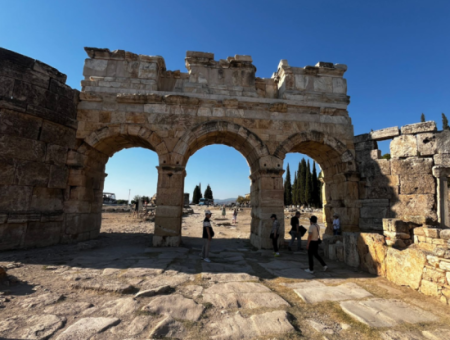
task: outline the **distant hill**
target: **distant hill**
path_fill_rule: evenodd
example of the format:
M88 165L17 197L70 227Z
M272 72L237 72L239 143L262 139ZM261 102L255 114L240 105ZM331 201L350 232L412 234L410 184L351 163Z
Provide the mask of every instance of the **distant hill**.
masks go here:
M217 204L223 204L227 203L236 202L236 199L238 198L229 198L227 199L214 199L214 203Z

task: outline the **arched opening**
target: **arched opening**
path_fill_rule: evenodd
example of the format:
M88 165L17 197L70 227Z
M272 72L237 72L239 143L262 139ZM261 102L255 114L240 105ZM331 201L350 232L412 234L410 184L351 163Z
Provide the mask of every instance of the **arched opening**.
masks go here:
M357 231L359 227L359 209L356 201L359 199L358 188L358 181L359 177L356 171L356 165L353 152L347 149L346 145L334 138L315 131L301 133L295 134L282 143L275 153L278 157L285 159L287 153L300 153L308 156L317 162L321 169L322 195L323 220L326 227L325 234L332 235L332 217L335 212L340 217L341 227L341 231Z

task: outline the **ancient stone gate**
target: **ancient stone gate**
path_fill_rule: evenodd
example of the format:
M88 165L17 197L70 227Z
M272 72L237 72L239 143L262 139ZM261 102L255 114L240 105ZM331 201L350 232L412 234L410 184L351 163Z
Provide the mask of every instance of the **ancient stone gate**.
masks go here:
M138 55L120 50L111 52L107 49L85 48L89 57L85 62L81 94L64 85L65 77L49 66L6 50L2 50L1 71L2 119L8 118L12 123L2 127L2 143L11 149L0 153L9 162L4 168L11 173L10 180L2 183L7 192L0 202L0 216L4 216L2 249L84 240L97 237L100 227L105 164L114 153L126 148L139 146L155 151L159 156L157 196L158 204L153 242L155 246L175 246L180 244L185 168L190 156L203 147L213 144L225 144L238 150L246 159L250 167L252 220L250 240L258 248L269 248L270 215L276 213L283 222L283 160L288 152L301 152L315 159L322 169L324 185L324 212L330 224L332 211L341 212L344 231L359 231L358 176L353 139L353 127L347 111L348 100L344 65L319 62L316 66L292 67L283 59L271 79L256 78L252 57L239 55L216 61L212 53L186 52L187 73L166 70L163 57ZM16 164L29 163L40 172L21 176ZM45 241L29 235L31 226L48 236ZM30 146L44 150L37 155L22 155ZM31 133L24 127L28 121L33 122L37 132ZM60 155L57 162L51 158L53 153ZM45 81L35 82L38 75ZM50 221L43 216L52 216Z

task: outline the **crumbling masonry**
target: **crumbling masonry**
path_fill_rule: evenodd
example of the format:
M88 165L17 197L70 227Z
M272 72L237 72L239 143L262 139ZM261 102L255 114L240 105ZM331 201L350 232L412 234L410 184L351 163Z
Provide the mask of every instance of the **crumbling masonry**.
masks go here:
M315 66L292 67L283 59L270 79L257 78L251 56L238 55L217 61L211 53L187 52L185 61L188 72L167 71L163 57L139 55L121 50L86 48L88 57L85 61L81 93L65 85L66 76L50 66L8 50L0 49L0 250L35 247L86 240L97 237L100 227L105 164L114 153L126 148L140 146L158 153L157 209L153 242L155 246L176 246L180 244L185 171L189 157L202 147L213 144L225 144L238 150L246 159L250 167L252 219L250 241L257 248L269 248L270 216L273 212L283 217L283 161L288 152L302 152L318 162L323 170L324 212L329 234L332 214L338 212L345 236L327 238L324 247L328 256L388 277L391 270L413 257L423 260L405 281L415 289L437 292L445 297L450 265L446 228L449 228L448 179L450 172L450 138L448 131L438 133L434 122L385 129L354 137L353 128L347 109L349 102L344 76L346 65L320 62ZM391 139L391 160L381 159L376 141Z

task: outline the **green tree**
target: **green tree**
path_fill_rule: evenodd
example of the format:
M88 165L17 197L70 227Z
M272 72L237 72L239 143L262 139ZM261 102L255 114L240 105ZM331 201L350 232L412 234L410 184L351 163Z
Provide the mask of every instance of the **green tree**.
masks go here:
M312 190L313 192L312 183L312 176L311 174L310 163L308 159L307 165L305 179L305 203L303 203L311 207L312 201Z
M450 130L450 129L447 117L446 116L443 112L442 114L442 120L443 130Z
M391 159L391 155L388 153L385 154L380 158L390 160Z
M292 203L292 188L290 172L289 164L287 165L286 176L284 186L284 205L291 205Z
M292 204L297 205L298 205L298 177L297 172L295 172L294 177L294 183L292 189Z
M203 198L201 188L201 183L199 183L198 189L199 187L198 191L199 189L199 199Z
M312 181L312 205L317 208L320 204L320 194L318 188L318 180L315 160L313 163L313 170L311 179Z
M299 169L298 178L299 176L298 183L299 181L298 188L298 200L300 205L306 204L306 195L305 197L306 184L305 179L306 181L306 176L307 168L306 170L307 165L305 160L303 157L301 161L299 164Z
M194 190L193 195L192 203L194 204L198 204L200 200L201 192L199 186L197 185Z
M421 116L421 122L425 122L426 120L424 113L422 113Z
M204 194L204 198L207 199L213 199L213 193L209 184L208 184Z

